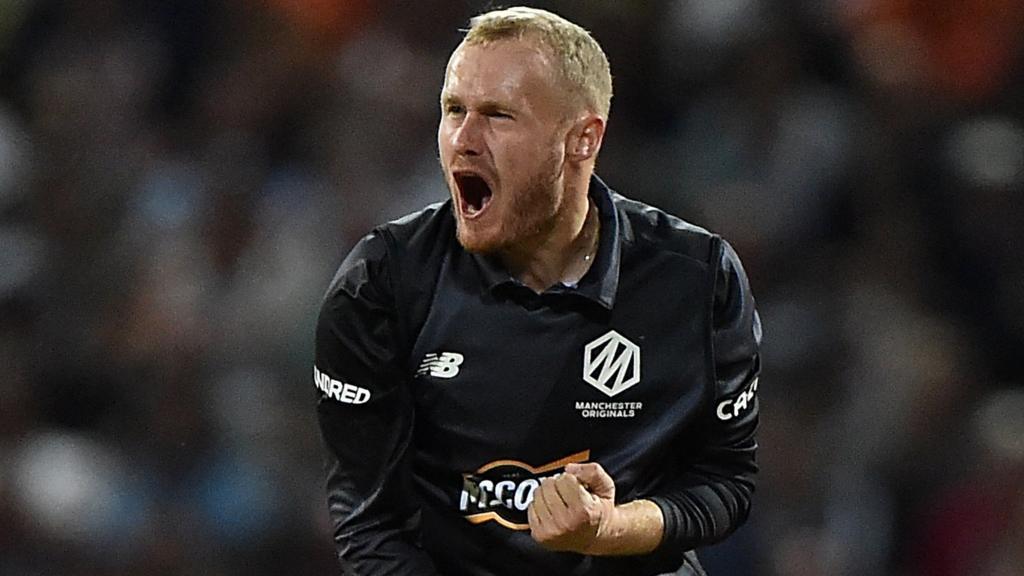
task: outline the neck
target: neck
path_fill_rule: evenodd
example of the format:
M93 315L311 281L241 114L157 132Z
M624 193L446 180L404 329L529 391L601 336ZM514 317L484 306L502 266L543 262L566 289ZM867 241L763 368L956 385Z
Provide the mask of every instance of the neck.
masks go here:
M593 263L598 247L600 220L597 208L583 189L572 195L573 202L559 219L550 233L525 246L521 246L502 252L501 258L509 272L534 291L540 293L558 283L575 284L583 277Z

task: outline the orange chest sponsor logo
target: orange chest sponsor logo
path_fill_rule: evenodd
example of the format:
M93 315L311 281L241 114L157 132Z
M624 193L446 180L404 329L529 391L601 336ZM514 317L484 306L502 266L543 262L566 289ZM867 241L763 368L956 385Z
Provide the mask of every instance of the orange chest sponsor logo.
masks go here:
M512 530L529 530L527 510L533 499L534 493L543 478L554 476L564 471L565 466L570 463L581 463L589 460L590 450L585 450L547 464L537 467L515 460L499 460L484 465L474 472L463 474L463 485L459 501L459 510L469 522L476 524L494 521Z

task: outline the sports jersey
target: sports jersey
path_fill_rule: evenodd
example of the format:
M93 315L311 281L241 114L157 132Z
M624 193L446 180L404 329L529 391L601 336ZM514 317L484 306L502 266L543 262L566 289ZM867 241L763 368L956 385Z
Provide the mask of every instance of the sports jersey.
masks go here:
M326 451L328 504L343 573L357 575L652 575L699 567L691 550L723 539L747 519L754 490L760 323L742 266L732 248L715 234L612 191L595 175L588 190L601 216L599 247L590 269L576 285L558 284L539 294L509 275L494 257L466 252L457 241L450 200L377 228L357 244L339 268L323 301L317 326L314 374L318 418ZM530 537L526 510L541 479L560 473L569 462L598 461L615 481L617 503L649 498L663 511L664 537L653 553L628 557L597 557L545 550Z

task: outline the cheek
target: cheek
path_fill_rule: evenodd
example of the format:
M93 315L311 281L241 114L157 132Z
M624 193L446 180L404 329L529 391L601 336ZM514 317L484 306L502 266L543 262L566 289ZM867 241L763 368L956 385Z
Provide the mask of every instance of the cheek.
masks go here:
M442 117L438 123L437 136L437 144L439 152L446 157L450 157L454 156L453 151L453 139L455 134L458 129L458 124L450 118Z
M440 155L443 159L447 156L446 143L447 139L446 135L446 131L443 122L439 126L437 133L437 148Z
M561 162L564 158L565 154L565 142L551 135L549 138L542 141L538 141L534 146L530 148L534 162L539 166L545 167L545 169L553 163Z
M552 147L549 151L547 161L553 166L561 166L565 160L566 151L565 146L560 143L557 145Z
M532 161L535 168L533 171L537 178L547 179L555 177L561 172L561 168L565 158L564 148L560 146L553 145L545 147L538 147L534 150Z
M523 139L513 142L503 142L491 148L496 161L512 171L514 176L544 170L552 157L553 151L551 147L534 139Z

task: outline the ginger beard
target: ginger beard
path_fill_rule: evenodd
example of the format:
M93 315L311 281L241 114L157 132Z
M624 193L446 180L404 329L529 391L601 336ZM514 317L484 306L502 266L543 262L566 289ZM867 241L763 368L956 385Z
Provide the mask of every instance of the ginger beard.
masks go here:
M557 226L564 207L564 196L562 190L562 157L554 151L520 186L508 185L499 177L493 183L495 189L481 178L461 172L444 169L452 200L458 241L466 251L483 254L495 254L541 241ZM485 212L476 217L468 216L462 207L467 201L475 205L485 202Z

